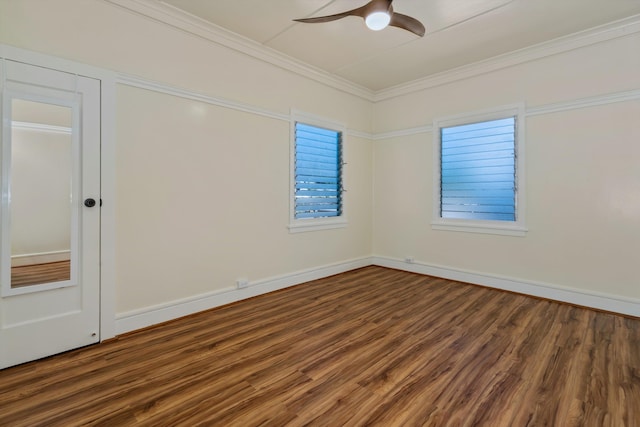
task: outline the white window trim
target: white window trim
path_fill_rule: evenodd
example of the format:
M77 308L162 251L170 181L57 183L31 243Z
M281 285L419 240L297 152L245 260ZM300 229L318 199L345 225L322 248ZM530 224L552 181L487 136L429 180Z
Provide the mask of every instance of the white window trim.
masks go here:
M525 236L527 231L525 217L526 212L525 179L525 103L517 103L474 112L440 118L436 118L433 122L433 209L431 225L434 230L465 232L517 236ZM441 218L440 208L441 198L441 128L460 125L470 123L503 118L516 115L516 221L470 220L459 219Z
M346 216L345 190L346 186L346 174L344 166L346 163L345 154L346 126L333 120L296 110L292 109L290 116L290 174L289 221L288 228L290 233L296 233L341 228L347 227L348 222ZM295 124L298 122L329 129L334 130L341 133L341 143L343 168L342 169L342 213L339 217L327 218L319 218L295 219Z

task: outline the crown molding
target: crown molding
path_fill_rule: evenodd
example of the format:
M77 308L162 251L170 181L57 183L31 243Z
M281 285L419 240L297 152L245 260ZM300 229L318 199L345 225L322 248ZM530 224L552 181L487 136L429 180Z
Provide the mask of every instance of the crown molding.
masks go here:
M499 55L489 59L466 65L385 89L374 91L296 59L228 30L156 0L104 0L102 1L136 14L249 56L333 88L374 103L466 79L524 63L640 32L640 15L635 15L624 19L518 50Z
M410 82L377 91L374 97L374 102L377 102L409 94L495 71L561 53L570 51L602 42L634 34L640 32L640 15L635 15L630 17L607 24L518 50L510 52L485 60L449 70Z
M157 1L147 0L102 0L108 3L144 17L169 26L257 59L293 73L371 102L374 100L375 92L345 79L293 58L240 35L175 8Z

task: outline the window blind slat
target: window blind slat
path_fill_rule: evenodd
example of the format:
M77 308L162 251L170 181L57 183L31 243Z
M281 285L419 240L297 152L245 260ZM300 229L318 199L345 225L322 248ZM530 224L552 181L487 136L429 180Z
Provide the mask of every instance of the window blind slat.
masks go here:
M506 181L504 182L475 182L453 183L447 183L447 191L458 191L462 190L479 191L488 191L507 190L514 191L514 181Z
M459 154L452 154L448 153L446 157L446 161L447 163L459 161L476 160L490 159L509 158L513 159L515 154L513 148L502 150L498 150L475 152L463 152Z
M316 184L325 185L330 185L334 188L340 189L340 181L338 177L315 177L301 176L296 178L297 183L296 187L303 188L301 187L307 188L313 185L318 185Z
M492 195L491 196L481 197L473 195L475 196L459 197L447 197L442 200L443 205L477 206L487 205L494 206L513 206L513 199L510 197L496 197Z
M299 219L308 219L322 217L337 217L341 215L341 211L315 211L313 212L296 212L296 218Z
M333 197L337 199L339 192L336 190L324 190L306 189L302 189L297 191L297 193L300 197L304 196L315 197Z
M448 161L444 164L446 169L461 169L483 167L509 166L514 167L515 161L512 155L511 157L501 157L482 159L468 160L464 160Z
M514 117L508 117L508 118L486 121L471 123L460 125L443 128L443 133L448 134L453 134L472 131L481 129L501 127L502 126L509 125L514 123Z
M309 182L297 182L296 185L296 189L299 190L308 190L312 189L321 190L335 189L336 187L335 183L331 183Z
M312 172L310 169L300 171L306 175L296 174L296 181L307 182L334 183L337 183L339 179L339 171L332 171L328 170L324 172L320 170L313 170L316 172ZM308 174L313 173L312 176Z
M514 180L512 174L495 174L491 175L480 175L450 176L446 176L442 177L442 186L445 191L448 184L455 183L466 183L501 182L505 183L508 182L513 184Z
M503 189L499 189L488 191L481 188L475 188L477 189L465 190L447 190L447 197L456 199L457 198L470 198L474 197L481 198L502 198L500 199L509 198L512 202L513 192L513 188Z
M488 153L494 151L513 150L514 145L513 141L506 141L504 142L488 144L479 144L470 146L462 147L452 147L444 146L442 149L442 155L446 156L458 154L484 153Z
M316 154L312 153L298 152L296 157L297 161L313 161L317 162L334 164L337 160L337 154L327 155Z
M513 125L506 126L499 126L491 127L480 129L474 129L470 128L470 130L462 132L454 132L448 131L443 132L443 138L452 141L472 140L477 138L481 138L486 136L507 135L513 135Z
M453 215L465 215L469 214L486 215L498 215L502 217L514 216L515 209L502 206L484 206L480 207L464 207L454 210L446 211Z
M313 139L309 139L297 137L298 145L300 147L307 147L318 148L328 150L335 152L337 149L335 146L335 142Z
M474 176L497 175L504 174L508 175L512 175L514 171L514 164L510 165L502 166L476 167L454 168L450 168L443 172L443 177Z
M459 212L442 212L442 218L458 219L479 220L486 220L509 221L515 221L515 214L489 213L481 213Z
M336 150L332 150L310 147L300 146L296 146L296 152L310 154L327 157L336 158L338 154Z
M303 170L309 169L324 170L336 170L336 161L330 162L311 161L303 160L298 160L296 163L296 169Z

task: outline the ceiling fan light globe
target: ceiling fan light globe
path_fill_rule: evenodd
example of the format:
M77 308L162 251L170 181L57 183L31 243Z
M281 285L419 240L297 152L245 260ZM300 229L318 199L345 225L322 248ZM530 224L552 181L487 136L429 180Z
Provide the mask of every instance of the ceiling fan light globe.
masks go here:
M366 26L370 29L374 31L378 31L384 29L389 25L391 18L390 14L386 12L374 12L370 14L365 18Z

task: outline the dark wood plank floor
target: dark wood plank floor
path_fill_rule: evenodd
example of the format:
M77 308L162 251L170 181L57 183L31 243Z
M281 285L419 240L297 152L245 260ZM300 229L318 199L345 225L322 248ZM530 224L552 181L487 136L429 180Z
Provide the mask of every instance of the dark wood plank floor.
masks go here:
M116 340L0 371L0 426L142 425L147 426L439 426L640 426L640 320L425 276L377 267L368 267L205 312L120 337Z
M11 287L17 287L68 280L70 279L70 261L59 261L55 262L38 264L12 267L11 272Z

